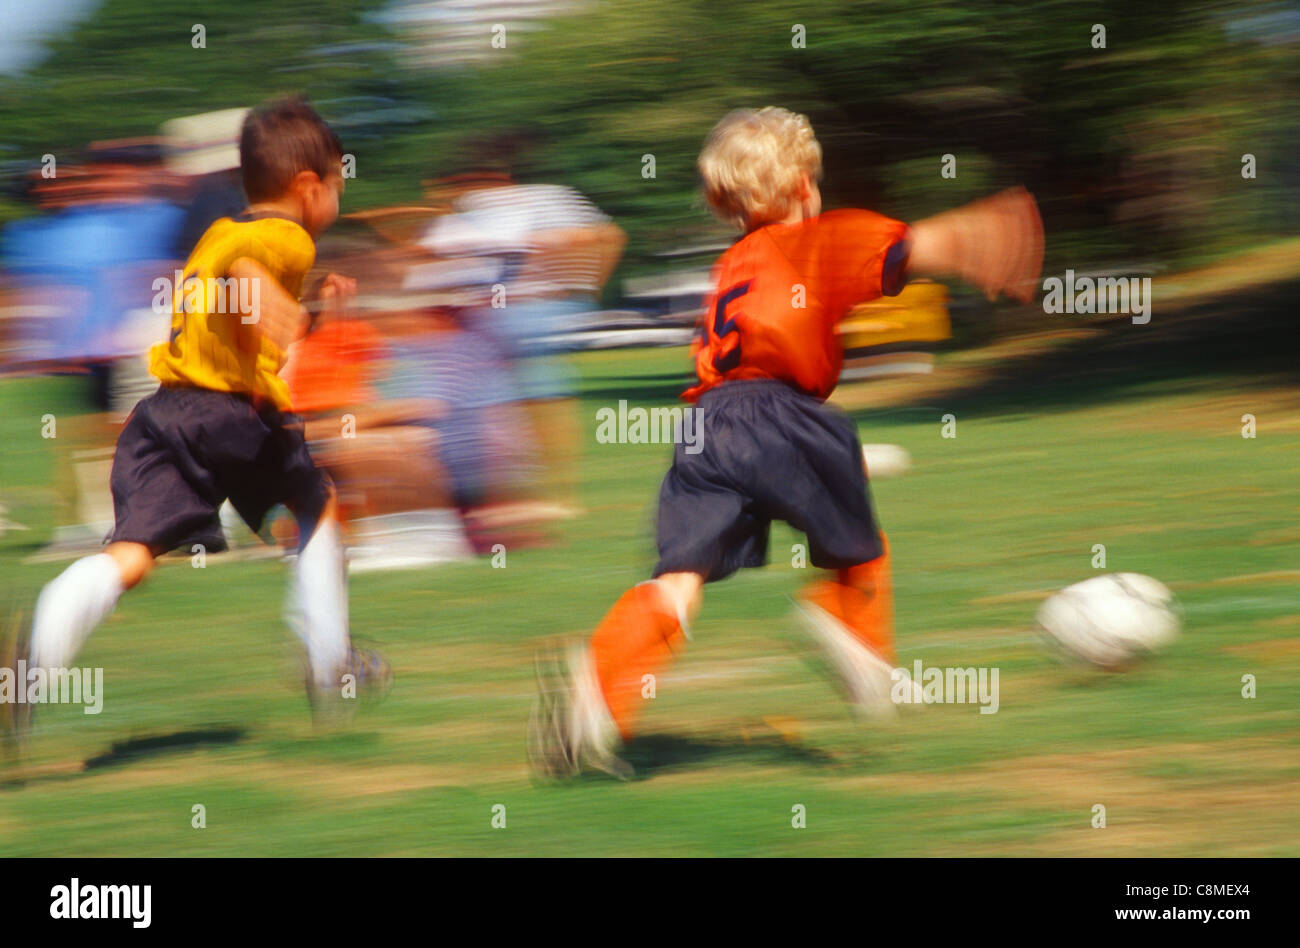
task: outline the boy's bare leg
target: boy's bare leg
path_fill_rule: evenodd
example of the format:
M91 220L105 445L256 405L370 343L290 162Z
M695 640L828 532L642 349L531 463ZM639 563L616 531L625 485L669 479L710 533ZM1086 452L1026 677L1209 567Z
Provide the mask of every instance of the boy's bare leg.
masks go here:
M656 581L664 585L672 599L679 615L688 628L702 604L702 590L704 583L704 577L697 573L683 572L681 573L670 573L659 576Z

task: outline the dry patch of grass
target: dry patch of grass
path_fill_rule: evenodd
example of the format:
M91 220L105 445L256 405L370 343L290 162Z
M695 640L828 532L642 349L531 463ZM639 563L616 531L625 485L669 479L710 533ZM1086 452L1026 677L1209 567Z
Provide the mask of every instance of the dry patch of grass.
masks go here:
M241 759L230 760L195 757L186 760L182 768L174 760L136 763L129 766L96 773L96 783L109 790L157 790L169 787L217 786L234 783L248 783L277 788L316 802L334 802L415 791L465 782L433 767L416 765L355 765L349 761L336 764Z
M1017 758L926 779L936 792L995 796L988 809L1012 813L1018 808L1049 808L1078 814L1079 829L1063 829L1015 846L1014 855L1086 856L1091 855L1245 855L1269 850L1294 836L1294 827L1300 824L1300 780L1296 776L1295 748L1273 738L1227 742L1171 745L1079 754L1056 754ZM919 787L915 775L889 774L842 781L865 792L915 794ZM962 855L1008 855L1006 842L991 840L988 845L963 844ZM1092 807L1098 803L1106 807L1106 828L1092 828ZM1155 776L1164 767L1174 773L1191 766L1187 776Z
M1285 545L1300 544L1300 527L1265 531L1253 535L1246 543L1251 546Z
M1289 638L1285 639L1275 639L1238 645L1224 646L1221 651L1251 659L1269 660L1274 659L1300 657L1300 638ZM1300 626L1300 617L1287 617L1294 620Z
M1227 585L1231 586L1240 585L1274 584L1278 583L1293 584L1300 581L1300 570L1279 570L1259 573L1245 574L1218 578L1211 580L1194 582L1190 581L1170 584L1173 589L1201 589Z
M987 346L955 353L948 357L930 374L878 378L857 382L841 382L831 398L832 403L847 411L885 407L901 403L920 403L928 399L937 399L984 384L996 377L1014 371L1017 364L1029 364L1046 353L1090 335L1096 330L1071 329L1021 335L999 340Z
M1274 387L1227 393L1216 392L1182 398L1164 403L1156 410L1140 406L1116 415L1113 422L1117 430L1167 433L1177 431L1241 438L1242 415L1247 413L1255 415L1258 433L1262 436L1286 432L1300 432L1300 391L1293 387Z
M1239 292L1271 282L1279 282L1293 279L1297 274L1297 262L1300 258L1300 239L1288 239L1263 247L1254 249L1197 269L1159 277L1153 281L1154 298L1163 306L1167 304L1181 306L1203 301L1217 295Z

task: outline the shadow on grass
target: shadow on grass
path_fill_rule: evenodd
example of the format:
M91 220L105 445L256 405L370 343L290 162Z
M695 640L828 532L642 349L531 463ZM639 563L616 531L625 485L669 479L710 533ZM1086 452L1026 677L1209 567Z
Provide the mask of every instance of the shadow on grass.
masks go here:
M84 769L88 771L119 765L137 760L209 746L235 743L244 738L248 732L243 728L230 727L192 730L115 742L107 752L88 759L84 763Z
M247 730L240 727L202 728L116 742L104 753L81 761L75 760L26 766L11 745L6 745L0 761L0 790L20 790L32 784L75 780L88 772L199 748L237 743L247 735Z
M773 735L752 738L748 740L700 738L666 734L646 734L629 743L623 756L635 770L639 780L677 768L734 761L750 764L798 764L822 767L839 765L841 761L827 752Z

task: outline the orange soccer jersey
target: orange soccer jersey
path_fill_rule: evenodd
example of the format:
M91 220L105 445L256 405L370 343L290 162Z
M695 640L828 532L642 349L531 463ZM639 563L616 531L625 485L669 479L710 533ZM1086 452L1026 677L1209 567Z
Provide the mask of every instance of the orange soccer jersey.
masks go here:
M382 337L369 323L358 319L341 319L325 323L297 343L291 359L285 367L283 375L291 393L294 410L300 413L310 413L370 403L377 399L369 377L374 364L384 352Z
M836 386L843 361L843 348L835 327L853 305L900 291L905 280L907 225L867 210L835 210L797 223L767 225L750 233L726 251L714 267L715 290L708 299L693 352L699 384L682 394L689 402L724 381L774 378L817 398L826 399Z

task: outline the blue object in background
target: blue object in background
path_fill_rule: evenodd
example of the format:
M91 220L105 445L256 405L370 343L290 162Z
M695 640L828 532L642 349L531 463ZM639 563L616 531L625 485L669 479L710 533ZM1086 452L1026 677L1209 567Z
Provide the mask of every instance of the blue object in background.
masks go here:
M35 306L47 301L52 311L28 322L19 356L22 361L50 360L67 361L97 360L140 354L118 333L129 310L149 307L154 296L153 278L173 274L147 271L142 264L174 260L174 247L186 213L176 205L156 200L131 203L108 203L80 205L51 214L12 222L0 235L0 257L10 277L27 292Z

